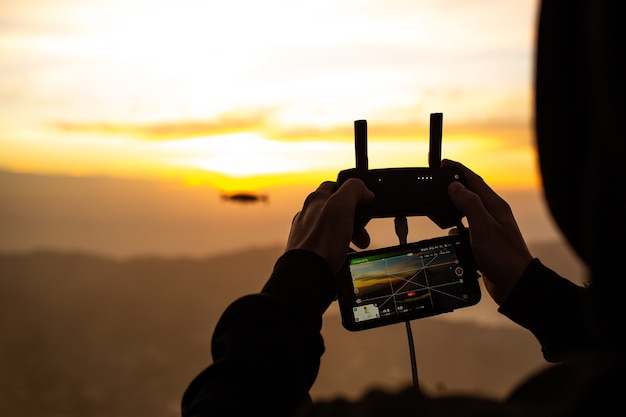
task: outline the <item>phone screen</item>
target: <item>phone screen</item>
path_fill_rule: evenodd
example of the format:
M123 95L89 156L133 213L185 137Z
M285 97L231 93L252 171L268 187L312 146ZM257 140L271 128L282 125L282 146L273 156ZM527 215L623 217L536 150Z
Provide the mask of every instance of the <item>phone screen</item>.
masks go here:
M351 253L347 256L347 270L340 278L338 295L343 325L349 330L360 330L435 315L476 304L481 296L476 267L468 243L461 235L442 237L394 247Z

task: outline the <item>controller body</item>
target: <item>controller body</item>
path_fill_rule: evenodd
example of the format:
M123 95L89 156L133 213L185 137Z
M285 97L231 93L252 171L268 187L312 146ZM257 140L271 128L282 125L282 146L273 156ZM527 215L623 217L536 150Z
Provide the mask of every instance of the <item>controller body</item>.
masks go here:
M359 172L355 169L349 169L341 171L338 176L337 182L339 187L347 180L351 178L360 178L375 195L374 201L368 205L357 208L355 223L360 227L364 226L371 218L385 218L403 216L426 216L443 229L458 225L462 217L462 213L452 205L447 193L447 186L454 181L462 181L458 168L451 166L444 166L436 169L428 168L393 168L369 170L363 173Z
M379 218L419 216L426 216L443 229L459 225L463 215L452 203L448 196L447 187L453 181L464 182L460 172L455 166L441 166L441 159L442 113L432 113L431 120L429 167L368 169L367 162L367 126L364 120L355 121L356 168L339 171L337 182L338 188L349 178L360 178L375 195L374 201L368 205L357 208L355 219L355 230L363 227L373 218Z

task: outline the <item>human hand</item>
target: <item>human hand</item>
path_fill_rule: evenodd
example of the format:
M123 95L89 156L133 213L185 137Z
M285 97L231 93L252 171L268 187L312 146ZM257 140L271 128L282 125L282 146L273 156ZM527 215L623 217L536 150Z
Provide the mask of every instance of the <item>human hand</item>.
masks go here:
M505 302L527 267L533 259L516 222L509 204L497 194L484 182L482 178L460 163L448 160L443 160L442 165L453 165L459 168L465 180L466 186L458 182L452 182L448 188L448 193L452 202L468 219L470 238L473 254L483 277L486 289L497 304L501 305Z
M324 182L318 188L306 198L301 211L297 213L293 220L287 244L286 250L299 249L309 250L322 256L328 263L333 273L337 273L343 265L351 241L360 248L366 248L370 242L369 236L364 229L353 234L355 208L359 205L369 203L374 199L374 195L360 179L349 179L337 190L335 182Z

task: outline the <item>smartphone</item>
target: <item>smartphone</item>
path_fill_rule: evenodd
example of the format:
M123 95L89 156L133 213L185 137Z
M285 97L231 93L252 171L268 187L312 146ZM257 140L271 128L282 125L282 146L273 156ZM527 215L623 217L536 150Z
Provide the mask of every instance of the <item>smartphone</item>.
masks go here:
M346 264L338 277L338 299L343 325L347 330L356 331L432 316L477 304L482 296L478 282L479 274L472 255L467 234L440 237L392 247L348 253Z

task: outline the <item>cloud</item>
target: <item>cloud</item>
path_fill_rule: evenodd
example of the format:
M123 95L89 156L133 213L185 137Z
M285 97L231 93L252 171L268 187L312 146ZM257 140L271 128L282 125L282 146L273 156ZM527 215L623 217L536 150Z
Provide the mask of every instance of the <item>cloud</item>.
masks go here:
M102 122L83 122L61 121L49 124L62 133L92 134L104 136L121 136L150 141L173 141L194 138L230 135L245 133L255 133L269 139L289 142L312 141L352 141L354 137L353 120L346 120L344 124L316 125L305 122L288 123L278 121L278 112L274 109L241 109L227 112L210 119L182 120L148 123ZM507 138L507 144L528 145L528 133L532 127L527 117L513 114L494 114L487 113L482 115L467 115L465 119L453 114L450 118L444 113L444 136L460 138L465 137L494 137ZM396 108L377 115L368 121L368 131L370 140L426 140L429 135L428 113L421 103L410 107Z
M241 111L224 113L212 119L204 120L185 120L150 123L87 122L52 122L53 127L63 132L74 133L91 133L109 135L122 135L151 140L163 140L184 139L192 137L210 136L251 131L264 130L270 118L270 111L264 110L256 110L252 111Z

